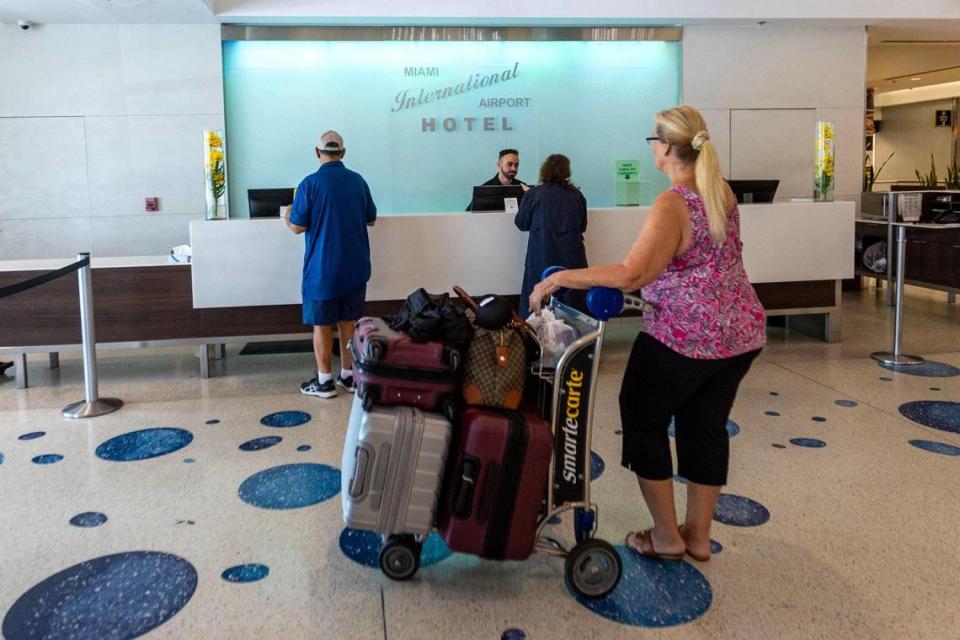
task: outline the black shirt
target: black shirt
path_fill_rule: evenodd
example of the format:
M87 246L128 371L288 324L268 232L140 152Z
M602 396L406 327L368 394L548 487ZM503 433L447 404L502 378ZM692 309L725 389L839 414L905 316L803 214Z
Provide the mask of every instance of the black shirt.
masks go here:
M498 172L494 177L478 186L495 186L501 184ZM515 186L519 186L523 183L515 178L513 178L510 184ZM470 212L473 210L473 202L472 197L465 211Z

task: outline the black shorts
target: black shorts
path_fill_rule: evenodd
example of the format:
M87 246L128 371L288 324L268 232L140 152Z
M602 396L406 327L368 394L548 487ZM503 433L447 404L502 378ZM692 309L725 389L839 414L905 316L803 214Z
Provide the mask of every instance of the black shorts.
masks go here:
M726 484L729 461L729 438L726 425L740 384L760 350L756 350L726 359L708 360L689 358L672 350L647 334L640 333L634 344L624 376L619 399L623 432L622 464L642 478L652 480L672 479L673 469L668 432L671 419L675 422L678 474L695 483L720 486Z

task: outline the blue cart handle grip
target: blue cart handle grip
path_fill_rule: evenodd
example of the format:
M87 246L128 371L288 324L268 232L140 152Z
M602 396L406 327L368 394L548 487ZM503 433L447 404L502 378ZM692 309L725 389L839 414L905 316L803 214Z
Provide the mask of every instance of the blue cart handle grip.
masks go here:
M546 280L550 276L560 271L565 270L565 267L556 265L548 267L542 272L541 276L541 280ZM569 290L565 288L560 288L553 294L555 295L564 294Z
M586 305L591 315L598 320L606 321L621 314L624 307L625 299L623 292L617 289L605 287L593 287L587 292L586 299Z

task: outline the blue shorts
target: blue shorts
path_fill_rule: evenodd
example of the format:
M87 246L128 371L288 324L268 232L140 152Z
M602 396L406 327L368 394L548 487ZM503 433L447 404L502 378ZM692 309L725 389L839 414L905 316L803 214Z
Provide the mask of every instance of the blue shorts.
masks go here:
M327 300L319 300L303 299L303 324L310 325L330 326L342 321L354 321L362 317L366 291L366 283L353 291L339 298Z

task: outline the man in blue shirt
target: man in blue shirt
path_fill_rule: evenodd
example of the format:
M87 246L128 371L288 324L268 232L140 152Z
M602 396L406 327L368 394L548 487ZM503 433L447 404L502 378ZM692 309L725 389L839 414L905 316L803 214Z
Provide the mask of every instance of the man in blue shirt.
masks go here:
M349 346L357 319L361 317L365 300L366 284L372 274L367 226L375 224L377 210L366 182L359 174L346 168L342 161L345 151L342 138L336 131L328 131L321 136L315 151L321 165L318 171L304 178L297 188L294 201L285 218L287 226L296 234L305 234L305 248L302 283L303 324L313 325L313 342L317 365L317 376L300 386L301 393L326 398L337 396L337 385L351 393L355 390ZM335 325L339 332L341 371L335 382L332 373L333 329Z

